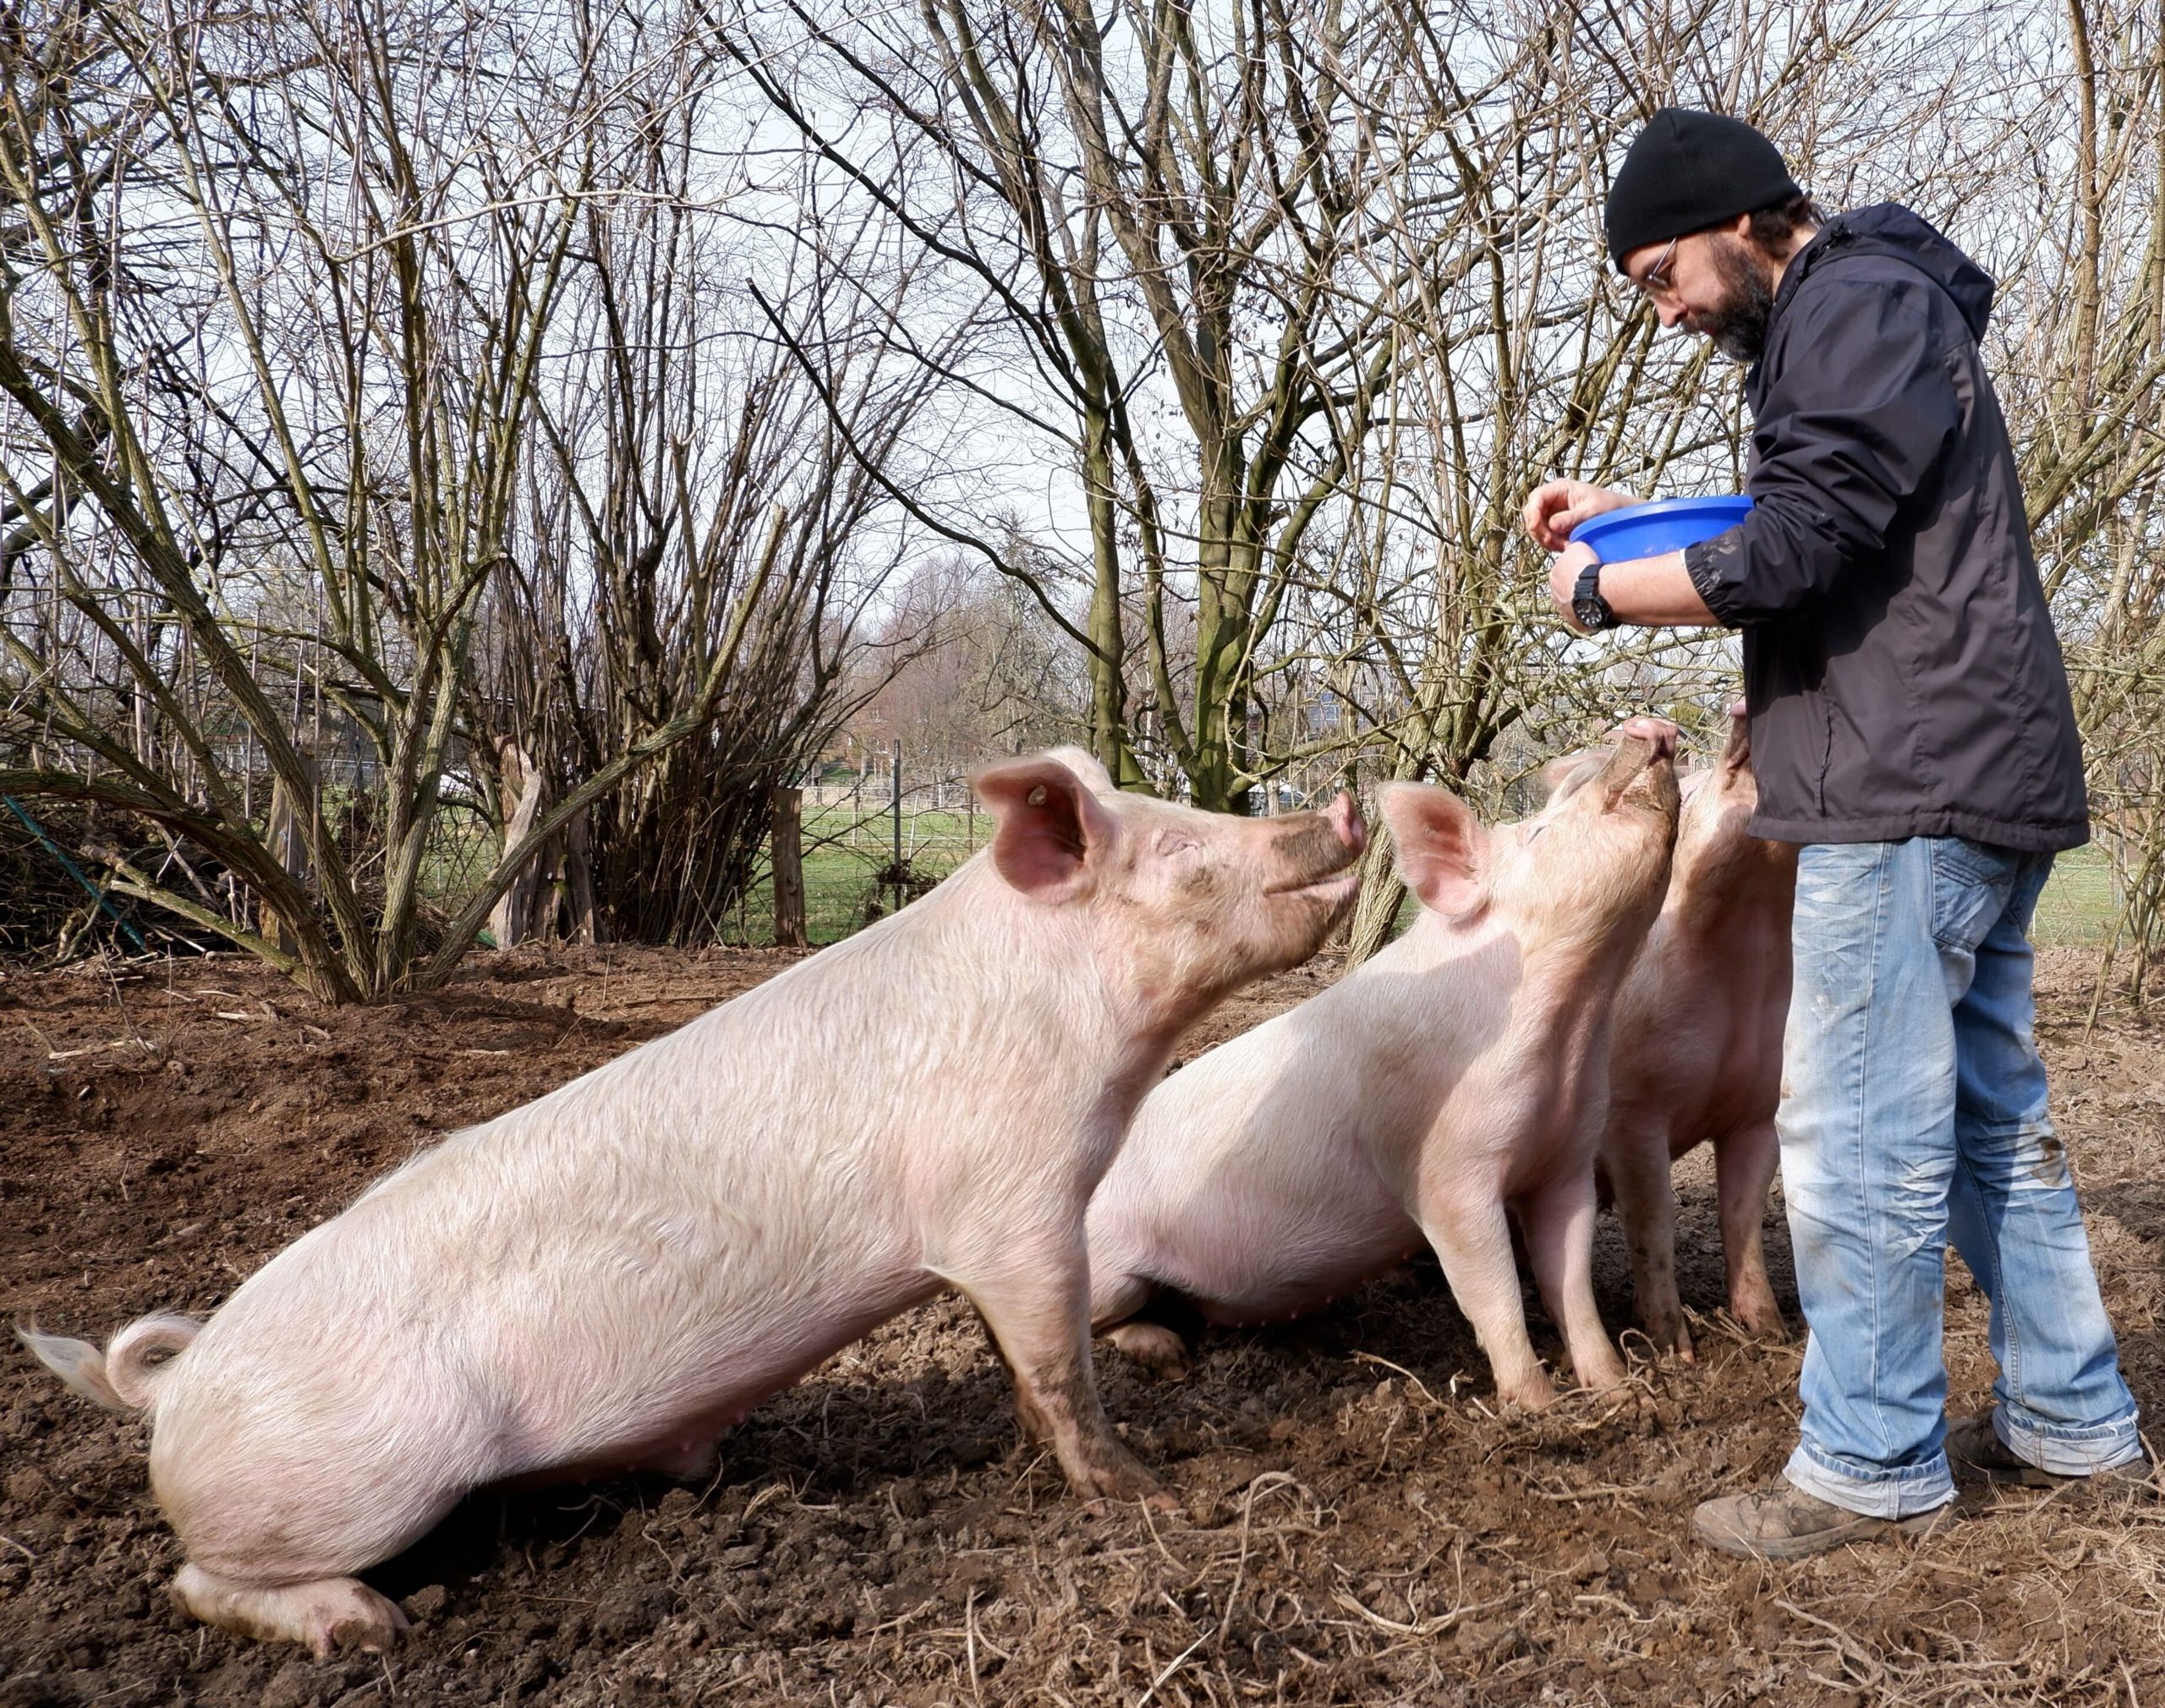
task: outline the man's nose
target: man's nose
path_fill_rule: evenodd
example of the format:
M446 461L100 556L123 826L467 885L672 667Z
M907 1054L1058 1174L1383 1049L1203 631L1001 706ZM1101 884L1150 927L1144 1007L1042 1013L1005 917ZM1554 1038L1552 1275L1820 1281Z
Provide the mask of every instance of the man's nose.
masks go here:
M1673 330L1683 320L1685 310L1681 304L1672 300L1665 300L1656 304L1658 319L1664 330Z

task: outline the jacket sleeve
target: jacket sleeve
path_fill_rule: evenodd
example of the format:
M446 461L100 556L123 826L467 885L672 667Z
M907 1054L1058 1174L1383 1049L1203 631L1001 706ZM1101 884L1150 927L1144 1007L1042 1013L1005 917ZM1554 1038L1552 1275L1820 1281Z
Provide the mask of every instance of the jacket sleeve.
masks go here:
M1687 549L1685 563L1695 588L1715 617L1733 628L1767 621L1827 595L1852 569L1877 562L1899 507L1932 480L1962 422L1943 352L1947 332L1924 280L1914 285L1879 278L1817 280L1788 305L1792 323L1779 329L1787 359L1756 413L1755 463L1746 487L1756 505L1739 527Z

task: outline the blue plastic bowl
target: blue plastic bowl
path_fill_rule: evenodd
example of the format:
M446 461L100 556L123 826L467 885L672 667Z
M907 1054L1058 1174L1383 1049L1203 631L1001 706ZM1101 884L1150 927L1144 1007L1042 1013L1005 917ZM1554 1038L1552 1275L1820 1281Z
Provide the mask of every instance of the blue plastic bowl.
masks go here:
M1580 524L1570 535L1571 541L1589 545L1604 562L1623 561L1677 550L1724 532L1740 523L1754 505L1751 497L1739 495L1650 501L1607 512Z

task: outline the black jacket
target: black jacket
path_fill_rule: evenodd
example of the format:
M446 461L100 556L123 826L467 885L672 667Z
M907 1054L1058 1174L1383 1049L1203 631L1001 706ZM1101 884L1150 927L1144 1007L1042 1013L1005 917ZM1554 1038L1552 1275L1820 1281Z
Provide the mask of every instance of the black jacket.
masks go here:
M2068 849L2087 840L2081 753L2060 650L2035 566L2014 457L1978 343L1993 301L1993 281L1932 227L1904 208L1885 204L1831 219L1784 271L1762 356L1746 382L1755 424L1748 489L1757 506L1740 527L1685 552L1696 588L1718 620L1741 629L1761 836L1791 842L1856 842L1952 834L2031 852Z

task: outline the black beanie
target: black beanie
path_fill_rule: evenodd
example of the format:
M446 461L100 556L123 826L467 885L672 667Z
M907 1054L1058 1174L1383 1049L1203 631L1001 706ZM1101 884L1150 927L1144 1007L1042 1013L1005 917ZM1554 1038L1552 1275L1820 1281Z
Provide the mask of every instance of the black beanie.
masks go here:
M1656 112L1632 143L1609 190L1603 216L1610 257L1621 271L1624 255L1647 243L1660 243L1795 197L1801 193L1774 145L1756 129L1735 118L1696 110L1665 107Z

